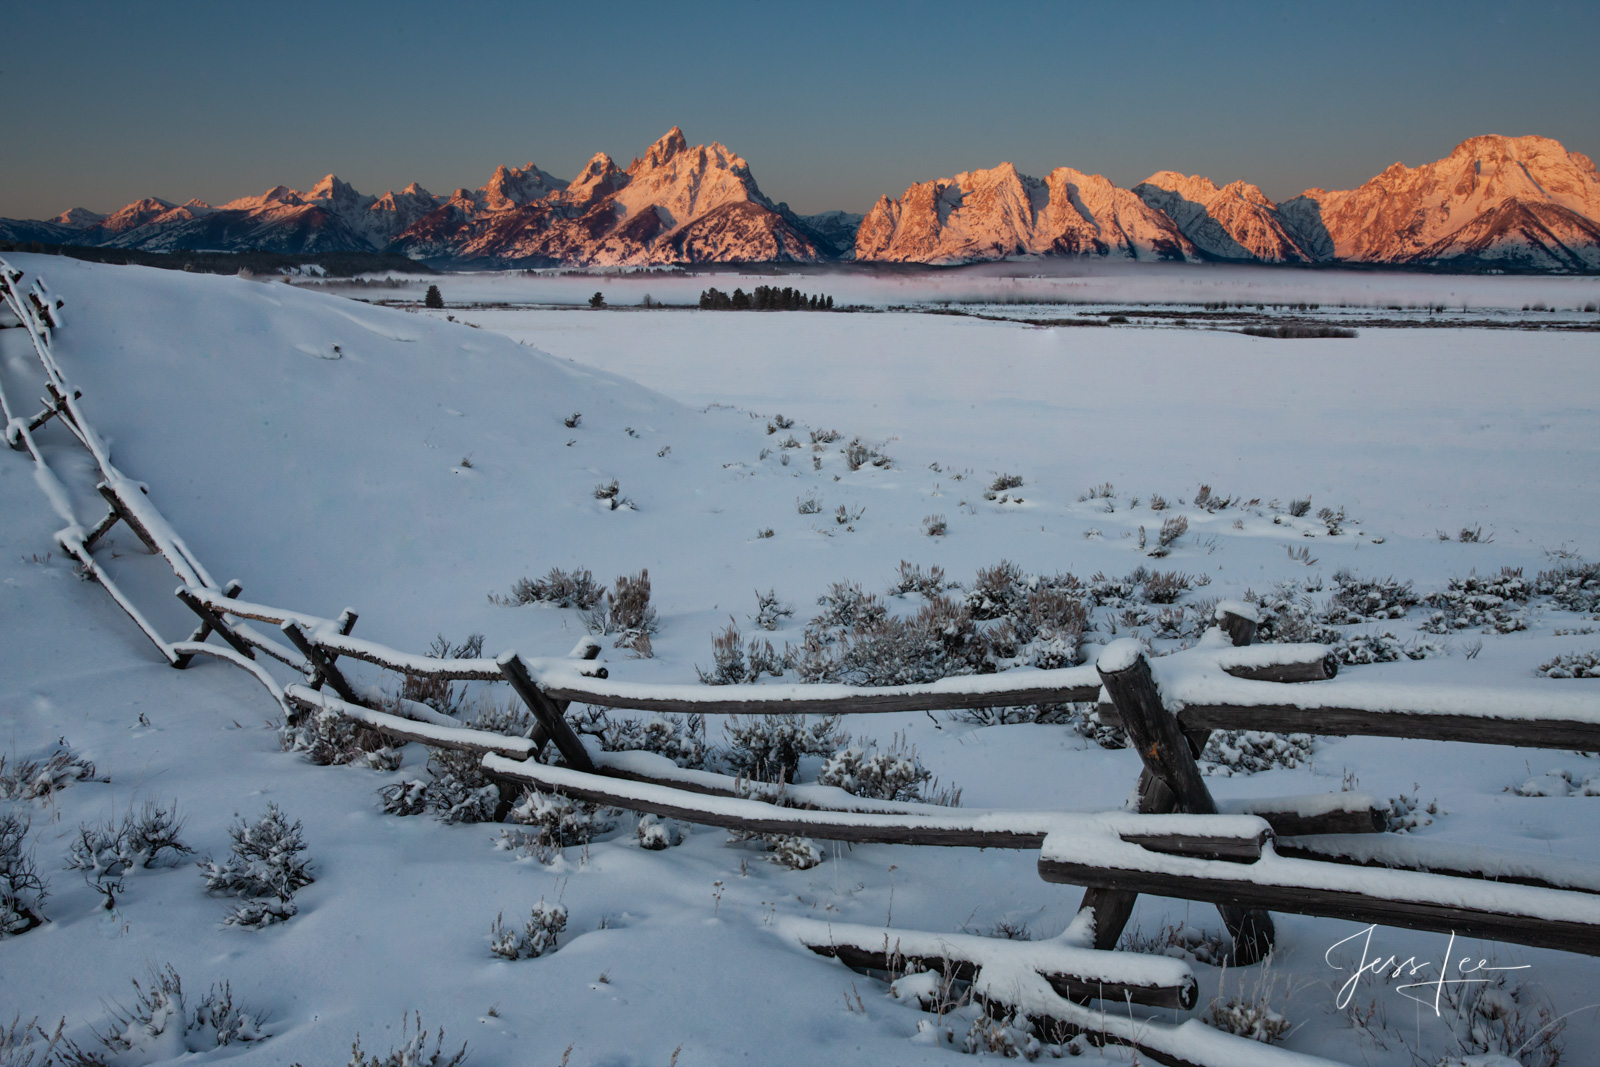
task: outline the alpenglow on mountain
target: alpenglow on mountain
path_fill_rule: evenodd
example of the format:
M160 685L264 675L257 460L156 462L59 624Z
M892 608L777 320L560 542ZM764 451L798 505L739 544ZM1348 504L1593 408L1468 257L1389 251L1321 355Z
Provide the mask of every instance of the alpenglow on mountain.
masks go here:
M1600 179L1590 158L1543 137L1480 136L1464 141L1447 158L1412 169L1398 162L1353 191L1310 190L1277 204L1242 179L1218 187L1210 178L1162 170L1130 189L1064 165L1037 179L1008 164L914 184L898 198L883 197L863 216L837 210L804 217L763 195L747 162L722 144L690 146L676 126L624 169L600 152L569 182L535 167L499 167L483 186L440 197L416 185L370 197L330 174L304 192L281 186L221 205L146 198L105 216L79 207L43 221L0 219L0 240L136 249L286 252L388 251L446 266L498 267L655 265L689 263L872 261L955 264L1022 256L1075 256L1144 260L1373 264L1455 270L1600 272Z

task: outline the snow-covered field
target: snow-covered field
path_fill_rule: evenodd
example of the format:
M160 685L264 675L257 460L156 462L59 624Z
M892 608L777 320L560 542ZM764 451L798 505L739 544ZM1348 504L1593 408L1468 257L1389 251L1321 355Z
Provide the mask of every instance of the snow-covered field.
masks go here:
M1318 609L1335 590L1335 572L1412 581L1424 597L1467 575L1538 571L1599 553L1600 379L1594 333L1362 329L1359 338L1291 341L1165 328L1053 329L907 313L832 315L459 308L428 314L373 307L287 285L17 255L67 301L55 349L123 471L137 479L214 575L242 580L246 598L331 618L347 605L361 613L355 634L411 651L481 632L486 650L561 656L586 630L580 611L490 601L553 567L588 567L601 582L648 567L660 623L649 660L605 644L613 679L694 683L731 616L742 632L796 645L830 582L857 581L897 615L915 614L921 598L884 596L903 559L971 586L976 570L1008 558L1028 573L1124 576L1140 565L1199 577L1177 606L1295 583ZM51 551L58 525L22 453L0 452L0 749L11 767L65 739L104 776L13 807L31 819L30 848L51 889L46 926L0 941L0 1016L58 1020L87 1049L150 965L173 965L193 1000L215 981L267 1018L268 1040L190 1058L341 1064L357 1031L369 1052L400 1043L400 1017L412 1009L483 1063L612 1064L951 1062L973 1018L954 1019L955 1044L936 1045L916 1007L784 938L781 920L802 916L956 934L1022 924L1034 938L1061 932L1080 894L1039 880L1032 852L829 846L819 867L792 871L706 827L664 852L639 848L632 820L547 864L494 848L502 827L383 815L376 790L422 772L427 753L412 745L399 771L316 766L280 749L270 700L244 673L204 660L182 674L168 669L106 595ZM1553 767L1600 789L1600 765L1575 752L1322 737L1299 765L1208 780L1220 798L1359 789L1428 806L1416 834L1600 863L1600 798L1510 792ZM117 819L149 800L178 802L190 846L221 859L235 815L256 818L270 801L303 824L315 875L291 921L254 932L219 925L227 901L207 896L193 864L131 873L113 911L64 861L80 823ZM1123 803L1140 763L1064 724L979 725L947 715L886 715L841 723L866 741L900 732L966 808L1103 810ZM1433 1064L1460 1028L1381 981L1363 987L1364 1030L1333 1004L1344 978L1323 957L1356 923L1280 915L1271 1004L1295 1025L1284 1046L1350 1063ZM1600 649L1600 622L1537 597L1509 612L1525 629L1424 634L1431 607L1339 630L1389 633L1424 659L1347 667L1341 678L1586 692L1600 681L1536 676L1555 655ZM1357 284L1378 304L1434 302L1516 310L1536 299L1571 309L1594 297L1593 279L1399 279L1385 296L1382 275L1228 272L1269 299L1342 303ZM1468 941L1465 951L1510 967L1535 1031L1541 1006L1564 1015L1568 1064L1600 1047L1600 965L1588 957ZM98 556L171 640L193 628L167 569L119 525ZM567 906L570 923L554 954L510 963L488 952L495 915L520 920L540 898ZM104 513L84 450L54 421L37 433L86 527ZM552 302L517 275L441 278L451 304ZM749 280L660 276L549 281L587 291L625 285L670 301ZM0 382L19 407L43 390L23 330L0 330ZM1151 938L1168 922L1221 930L1214 907L1144 897L1130 927ZM1135 632L1169 651L1152 606L1096 609L1089 644ZM873 297L854 275L780 281L861 303L937 302L939 293ZM1438 960L1447 936L1379 928L1373 951ZM1197 963L1203 1010L1259 980ZM757 589L796 606L775 633L755 629ZM851 470L841 449L855 437L893 462ZM1164 519L1190 524L1165 558L1149 558ZM1239 501L1214 513L1194 505L1200 485ZM612 509L594 493L613 479L634 507ZM1022 478L1004 501L984 496L1001 473ZM1337 536L1316 515L1344 510ZM810 430L843 435L813 451ZM167 1062L173 1047L123 1062ZM1199 270L1171 284L1212 286Z

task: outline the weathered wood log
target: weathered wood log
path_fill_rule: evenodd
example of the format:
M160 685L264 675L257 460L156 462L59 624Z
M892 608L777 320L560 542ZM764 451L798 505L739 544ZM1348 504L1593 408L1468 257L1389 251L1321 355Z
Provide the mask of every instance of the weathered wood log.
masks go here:
M212 624L202 614L202 621L187 640L192 643L203 643L213 630ZM231 599L237 597L242 590L242 584L235 579L223 586L222 595ZM180 669L185 669L193 659L193 653L179 651L172 665ZM247 654L246 658L255 659L253 654ZM194 610L193 604L190 610Z
M569 766L576 770L593 772L594 767L580 740L564 718L563 709L534 684L525 664L515 652L508 651L495 660L502 674L542 726L547 737L554 741Z
M336 629L341 636L348 636L352 630L359 615L351 608L346 607L340 614L336 622ZM328 680L326 675L320 667L314 667L307 684L312 690L319 690ZM337 653L324 649L324 657L331 667L337 661Z
M115 490L108 483L102 482L95 487L119 519L125 523L153 555L162 555L159 544L147 529L129 509L125 508Z
M526 739L503 736L464 727L444 728L357 705L310 690L308 686L290 686L285 691L285 699L303 712L325 708L401 741L420 743L429 747L453 749L472 753L480 757L486 753L494 753L511 759L524 760L532 756L532 745Z
M1218 809L1201 776L1192 745L1203 749L1206 735L1186 736L1177 719L1166 710L1143 650L1130 643L1119 648L1115 643L1102 653L1097 668L1106 691L1122 716L1123 725L1148 772L1174 794L1176 810L1192 814L1214 814ZM1221 909L1223 920L1233 937L1233 954L1236 964L1248 966L1270 953L1275 933L1270 917L1264 912L1225 907ZM1097 911L1097 946L1102 935L1103 915ZM1113 909L1102 904L1108 917ZM1244 637L1253 636L1253 626Z
M1550 856L1484 848L1388 834L1380 838L1353 838L1320 834L1278 838L1273 845L1279 856L1395 870L1404 870L1594 894L1600 894L1600 869Z
M1244 811L1264 818L1278 839L1310 835L1338 835L1383 833L1387 827L1387 810L1374 805L1359 808L1343 809L1308 815L1289 810L1271 810L1252 806L1239 808L1228 806L1229 811Z
M249 659L255 659L255 652L252 646L237 635L218 613L205 604L199 601L187 587L181 586L176 589L176 596L202 620L203 625L214 631L239 653ZM180 665L174 660L174 666Z
M1339 664L1336 654L1331 650L1319 658L1305 661L1254 666L1236 665L1224 665L1223 670L1231 676L1248 680L1285 683L1300 683L1330 680L1338 675Z
M1224 602L1215 609L1214 618L1218 625L1228 636L1234 646L1239 647L1250 645L1254 638L1259 622L1258 616L1252 607L1238 602Z
M1146 1006L1184 1010L1194 1007L1197 1000L1197 985L1191 975L1190 982L1169 986L1163 986L1121 982L1091 981L1075 975L1059 972L1040 972L1059 996L1082 1003L1098 999L1120 1004L1131 1003ZM955 979L969 981L977 974L980 965L968 959L961 958L947 948L945 955L897 955L865 950L857 946L806 942L806 947L818 955L838 959L850 968L877 975L891 970L904 973L908 965L915 963L941 974L948 973Z
M1600 918L1591 923L1556 917L1523 915L1416 900L1408 896L1387 897L1368 891L1312 885L1261 884L1245 879L1205 876L1188 870L1181 873L1135 869L1041 856L1039 874L1047 881L1210 902L1242 909L1266 909L1483 938L1600 956ZM1394 871L1409 878L1440 878L1448 877Z
M115 525L120 518L120 509L112 508L95 526L88 531L83 540L85 548L91 550L96 542Z
M1270 836L1270 831L1264 830L1254 837L1244 837L1167 833L1144 833L1124 832L1119 835L1123 841L1138 845L1151 851L1172 855L1189 856L1230 862L1253 863L1260 859L1266 842Z
M342 674L329 660L320 648L312 642L298 623L291 619L281 623L280 628L291 642L328 684L332 685L339 697L350 704L364 705Z
M662 687L640 694L621 692L614 688L587 685L582 679L572 678L546 685L545 692L553 699L586 703L601 707L700 715L865 714L957 710L1021 705L1093 701L1098 696L1099 684L1086 682L1036 688L1020 686L984 692L941 690L928 687L904 687L913 691L877 693L860 687L842 695L833 687L817 687L836 691L813 694L787 692L783 695L752 695L750 699L683 698L673 695L673 687Z
M1344 707L1300 707L1276 703L1222 705L1187 703L1177 717L1186 729L1245 729L1287 733L1301 732L1329 736L1375 736L1587 751L1600 750L1600 722L1573 718L1501 718L1478 714L1440 714Z

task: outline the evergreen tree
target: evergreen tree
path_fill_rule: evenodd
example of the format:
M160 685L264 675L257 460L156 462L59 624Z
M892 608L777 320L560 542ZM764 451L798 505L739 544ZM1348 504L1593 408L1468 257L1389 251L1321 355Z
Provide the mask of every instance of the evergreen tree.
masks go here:
M588 301L590 307L597 309L605 307L605 303L603 293L597 291Z
M444 303L441 293L437 285L429 285L425 295L424 306L430 309L444 309Z

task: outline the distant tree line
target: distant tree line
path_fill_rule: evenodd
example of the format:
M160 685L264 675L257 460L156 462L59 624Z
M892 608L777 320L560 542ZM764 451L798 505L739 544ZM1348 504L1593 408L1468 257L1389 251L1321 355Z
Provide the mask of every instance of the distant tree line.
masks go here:
M700 294L699 307L704 310L753 310L828 311L834 309L833 297L820 294L807 294L791 287L757 286L752 293L746 293L737 287L731 295L711 287Z

